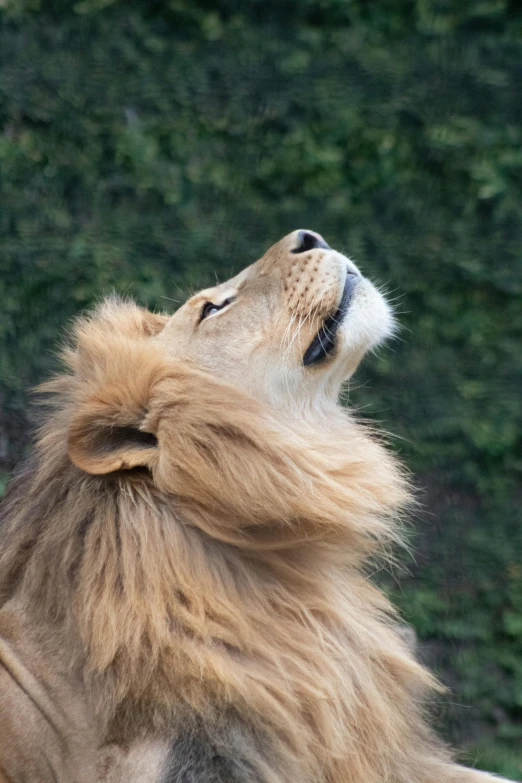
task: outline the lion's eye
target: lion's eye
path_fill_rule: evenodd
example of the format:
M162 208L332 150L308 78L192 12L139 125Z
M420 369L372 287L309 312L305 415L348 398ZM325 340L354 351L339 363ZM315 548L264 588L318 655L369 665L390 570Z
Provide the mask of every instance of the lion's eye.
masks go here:
M202 309L201 313L200 322L209 316L210 316L229 305L233 300L233 298L227 298L219 305L212 302L205 302Z

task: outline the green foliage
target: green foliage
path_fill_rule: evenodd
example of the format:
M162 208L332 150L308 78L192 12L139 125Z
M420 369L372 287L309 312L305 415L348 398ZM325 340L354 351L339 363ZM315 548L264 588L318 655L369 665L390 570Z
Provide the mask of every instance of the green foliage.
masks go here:
M520 517L522 460L522 306L522 105L520 98L522 19L515 3L504 0L382 0L371 4L363 0L135 0L2 0L0 7L0 354L1 377L0 454L7 471L22 455L27 445L27 389L54 368L54 350L68 319L113 287L151 306L170 309L188 291L250 263L280 236L299 226L319 230L332 245L351 254L368 274L399 294L403 338L363 367L350 394L352 403L398 436L395 445L417 475L421 499L429 510L418 522L414 562L389 585L406 616L417 628L423 653L453 690L453 705L441 719L449 735L480 764L522 780L522 526Z

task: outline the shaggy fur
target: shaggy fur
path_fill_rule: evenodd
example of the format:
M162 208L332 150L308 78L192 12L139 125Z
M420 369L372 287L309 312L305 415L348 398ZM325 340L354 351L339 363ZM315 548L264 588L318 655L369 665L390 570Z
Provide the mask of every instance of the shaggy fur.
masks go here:
M364 575L368 560L388 551L400 538L396 521L409 499L407 484L398 465L373 434L341 409L296 428L272 408L188 361L169 356L156 338L168 320L113 299L93 315L79 320L65 358L69 370L45 387L53 401L31 462L12 486L5 507L0 558L1 633L5 644L0 660L9 676L8 659L23 661L28 673L0 682L0 693L14 692L9 714L0 712L0 765L9 780L91 780L185 783L469 783L492 778L454 765L427 725L422 706L436 686L430 674L415 661L399 629L393 608ZM49 771L40 763L38 774L26 778L12 759L12 748L26 748L25 769L36 769L43 742L47 747ZM38 716L23 727L12 716L17 706Z

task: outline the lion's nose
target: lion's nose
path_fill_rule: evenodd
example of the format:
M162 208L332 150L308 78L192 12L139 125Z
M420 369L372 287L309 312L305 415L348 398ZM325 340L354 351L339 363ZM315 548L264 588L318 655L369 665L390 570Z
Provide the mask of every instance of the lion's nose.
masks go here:
M298 245L291 252L296 254L319 248L330 249L330 247L319 233L308 231L298 231Z

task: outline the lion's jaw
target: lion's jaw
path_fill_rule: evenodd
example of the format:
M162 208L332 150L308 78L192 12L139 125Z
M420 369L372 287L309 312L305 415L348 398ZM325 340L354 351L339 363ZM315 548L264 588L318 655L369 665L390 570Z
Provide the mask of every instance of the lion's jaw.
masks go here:
M205 290L190 299L175 313L157 338L169 354L189 361L244 390L252 396L276 407L299 414L320 410L336 402L342 382L350 377L367 351L387 338L393 330L393 315L385 299L348 258L329 248L320 236L310 231L294 231L271 247L261 259L227 282ZM208 303L212 303L220 309L212 310ZM207 303L206 315L202 318Z

